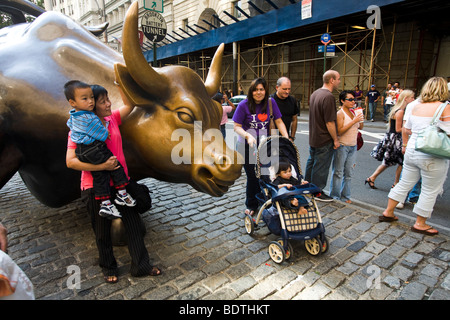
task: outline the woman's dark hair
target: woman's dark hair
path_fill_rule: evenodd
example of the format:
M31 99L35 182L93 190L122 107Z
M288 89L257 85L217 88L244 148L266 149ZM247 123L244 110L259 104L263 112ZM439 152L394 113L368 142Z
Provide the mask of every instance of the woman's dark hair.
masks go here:
M97 101L99 97L104 95L108 95L108 91L102 86L98 85L91 85L91 89L92 89L95 101Z
M247 96L248 102L249 110L252 114L256 113L256 103L253 98L253 92L256 91L256 87L260 84L262 84L265 90L265 96L261 104L262 104L263 108L262 107L261 113L267 113L267 104L269 96L269 93L266 80L264 78L260 77L253 80L249 88Z
M284 171L285 171L292 167L291 166L290 162L286 159L280 159L279 163L278 164L277 175Z
M94 98L95 103L96 103L100 96L106 96L108 95L108 91L102 86L98 85L91 85L91 88L93 92ZM94 112L96 112L96 106L94 106L93 111Z
M345 91L342 91L339 95L339 102L341 106L343 105L343 101L345 101L345 98L346 100L348 94L351 94L353 97L354 95L353 91L343 90Z

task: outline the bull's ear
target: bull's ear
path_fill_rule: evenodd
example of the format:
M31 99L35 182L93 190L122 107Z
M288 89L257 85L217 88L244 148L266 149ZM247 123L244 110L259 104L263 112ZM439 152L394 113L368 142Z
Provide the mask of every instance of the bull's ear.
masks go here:
M146 98L147 94L141 88L134 80L129 73L127 68L122 64L116 62L114 66L116 79L123 91L127 98L131 101L133 105L137 106L142 107L148 106L149 102L148 97Z
M222 71L222 60L224 49L224 42L218 48L212 60L209 72L207 77L205 81L205 85L208 95L212 98L218 91L221 83Z

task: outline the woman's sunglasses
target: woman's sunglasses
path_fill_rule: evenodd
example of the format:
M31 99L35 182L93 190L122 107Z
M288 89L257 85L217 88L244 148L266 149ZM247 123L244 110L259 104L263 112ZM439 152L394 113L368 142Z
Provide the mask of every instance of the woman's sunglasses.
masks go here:
M347 100L347 98L344 100L351 101L355 101L355 99L353 98L348 98Z

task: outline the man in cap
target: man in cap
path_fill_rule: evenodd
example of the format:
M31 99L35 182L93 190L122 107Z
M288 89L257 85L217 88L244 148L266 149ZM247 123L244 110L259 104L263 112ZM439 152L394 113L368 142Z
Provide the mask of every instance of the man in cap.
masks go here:
M380 92L376 90L375 84L371 84L371 89L367 92L365 100L365 105L369 107L369 120L373 122L374 122L374 119L377 106L377 103L381 96Z

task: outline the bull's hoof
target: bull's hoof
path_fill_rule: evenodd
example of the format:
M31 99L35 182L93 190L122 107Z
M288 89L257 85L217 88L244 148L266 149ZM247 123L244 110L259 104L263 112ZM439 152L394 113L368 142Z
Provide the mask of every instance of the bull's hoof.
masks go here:
M121 219L115 219L112 221L111 228L111 238L113 246L122 246L127 245L127 241L126 232L125 228Z

